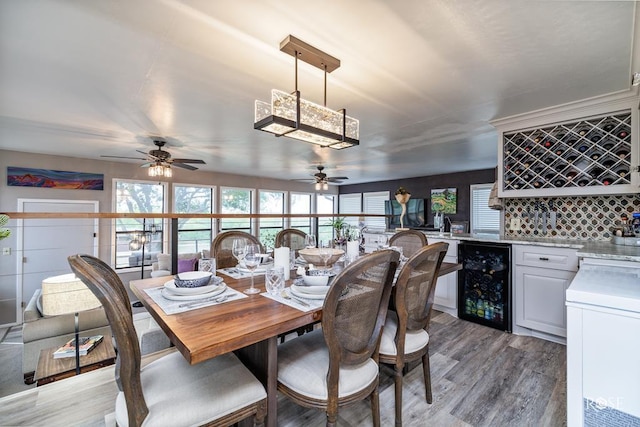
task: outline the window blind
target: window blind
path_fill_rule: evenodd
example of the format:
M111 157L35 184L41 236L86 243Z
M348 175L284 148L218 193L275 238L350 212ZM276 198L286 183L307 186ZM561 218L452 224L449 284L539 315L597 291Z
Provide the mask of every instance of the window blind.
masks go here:
M488 201L492 186L492 184L479 184L470 186L471 194L471 233L499 233L501 216L500 211L491 209L488 206Z
M381 192L363 193L363 212L369 214L385 214L385 201L389 200L389 191ZM373 228L380 228L384 229L386 225L385 217L365 217L365 226Z
M339 195L339 214L358 214L362 212L361 201L361 193L355 193L353 194L343 194ZM346 217L345 222L352 226L358 227L358 217Z

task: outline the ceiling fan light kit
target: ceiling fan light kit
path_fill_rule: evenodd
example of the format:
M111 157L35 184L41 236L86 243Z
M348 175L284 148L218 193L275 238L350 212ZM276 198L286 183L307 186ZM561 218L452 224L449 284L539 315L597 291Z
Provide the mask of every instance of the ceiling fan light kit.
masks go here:
M326 75L341 66L339 60L302 41L290 35L280 43L280 50L295 57L295 90L291 94L275 89L271 93L271 103L255 100L255 107L254 128L280 136L285 136L314 144L339 150L359 145L359 121L353 117L347 116L345 109L335 111L326 107ZM319 105L301 98L298 89L298 58L303 61L324 71L324 105Z

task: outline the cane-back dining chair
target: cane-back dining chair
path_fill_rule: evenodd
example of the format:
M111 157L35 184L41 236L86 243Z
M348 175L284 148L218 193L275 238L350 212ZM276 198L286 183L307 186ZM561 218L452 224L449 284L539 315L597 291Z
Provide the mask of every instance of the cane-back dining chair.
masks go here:
M403 256L409 258L419 251L420 249L428 244L428 241L424 233L416 230L403 230L392 235L388 242L389 246L397 246L403 248Z
M325 409L327 419L326 426L336 426L338 407L371 397L373 425L380 426L379 396L378 392L379 370L377 357L380 335L388 305L394 275L399 259L398 251L383 250L363 257L350 264L333 280L324 302L321 328L278 346L278 391L302 406Z
M432 397L429 358L429 336L428 332L437 278L444 257L449 244L442 242L423 247L406 262L400 271L394 289L395 310L388 311L381 339L379 357L380 363L390 364L394 365L395 392L395 426L402 426L402 404L403 370L406 363L422 359L425 387L426 401L432 404Z
M283 247L287 247L294 251L297 259L298 255L298 251L305 248L305 238L307 234L301 230L289 228L282 230L276 235L274 244L275 248Z
M239 360L232 352L191 366L177 350L160 358L141 368L141 354L133 323L131 306L126 289L115 272L101 260L88 255L73 255L68 258L72 271L95 295L103 305L117 345L116 381L120 391L116 399L115 418L118 426L180 426L205 425L229 426L253 415L255 427L263 425L266 414L266 393L264 387Z
M218 234L213 240L211 246L211 257L216 259L216 268L224 268L235 267L239 261L232 255L233 240L237 238L244 238L247 244L258 244L262 253L264 253L264 249L258 238L246 232L237 230L230 230Z

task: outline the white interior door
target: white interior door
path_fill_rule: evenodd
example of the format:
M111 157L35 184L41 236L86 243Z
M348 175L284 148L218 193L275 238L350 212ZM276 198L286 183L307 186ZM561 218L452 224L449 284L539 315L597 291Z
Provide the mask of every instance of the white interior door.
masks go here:
M69 255L83 253L98 256L98 218L78 219L68 219L44 218L23 220L18 225L18 253L23 255L18 258L17 275L17 301L27 303L35 291L41 287L42 280L48 277L64 274L71 272L67 259ZM64 212L85 213L98 212L98 201L55 200L33 199L18 199L18 212L49 212L60 213ZM18 309L19 316L18 323L22 322L21 310Z

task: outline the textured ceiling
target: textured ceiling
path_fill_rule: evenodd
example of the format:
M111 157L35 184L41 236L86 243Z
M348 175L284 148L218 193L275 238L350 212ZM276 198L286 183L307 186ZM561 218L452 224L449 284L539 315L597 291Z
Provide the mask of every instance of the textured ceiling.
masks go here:
M497 159L497 136L489 120L630 88L630 74L638 68L638 34L634 34L635 1L413 0L392 2L366 0L252 1L170 0L70 1L0 1L0 149L24 151L99 159L100 155L133 156L153 148L148 135L164 136L174 157L203 158L205 170L288 179L307 177L317 164L325 164L329 175L348 175L348 184L495 167ZM289 33L340 59L343 65L328 76L328 106L360 119L360 147L336 151L284 138L253 130L253 100L268 100L272 87L291 92L294 86L293 58L279 51L279 44ZM299 88L305 99L322 103L322 72L301 62L299 70Z

